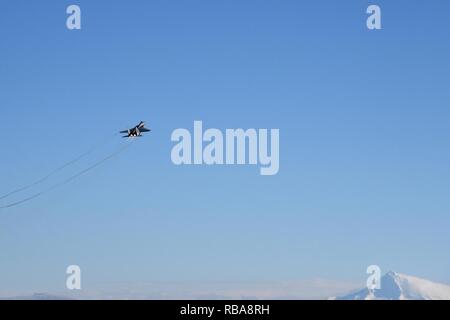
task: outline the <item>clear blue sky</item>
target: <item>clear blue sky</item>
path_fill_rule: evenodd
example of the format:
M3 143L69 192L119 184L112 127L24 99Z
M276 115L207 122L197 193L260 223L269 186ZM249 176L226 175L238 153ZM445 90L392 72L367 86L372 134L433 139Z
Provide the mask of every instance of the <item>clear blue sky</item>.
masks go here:
M33 181L117 131L145 119L153 131L120 156L66 186L20 206L0 211L0 282L2 291L48 291L65 289L65 269L70 263L82 266L85 288L94 283L154 281L270 281L321 278L364 281L366 266L377 263L384 271L392 270L450 283L450 107L450 44L449 40L450 2L444 1L150 1L55 1L4 1L0 8L0 117L1 121L0 194ZM203 120L205 128L280 128L280 170L277 176L260 176L256 166L174 166L170 159L170 133L177 128L192 128L193 120ZM383 31L370 31L365 27L366 9L371 2L381 6ZM66 30L66 6L78 3L82 11L82 31ZM101 151L85 161L89 163L106 153Z

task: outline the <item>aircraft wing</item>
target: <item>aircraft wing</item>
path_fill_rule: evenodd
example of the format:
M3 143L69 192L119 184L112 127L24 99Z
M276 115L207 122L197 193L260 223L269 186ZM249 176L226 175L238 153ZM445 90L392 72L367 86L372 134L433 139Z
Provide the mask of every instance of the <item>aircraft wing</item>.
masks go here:
M140 128L139 131L142 132L148 132L152 130L145 128L144 128Z

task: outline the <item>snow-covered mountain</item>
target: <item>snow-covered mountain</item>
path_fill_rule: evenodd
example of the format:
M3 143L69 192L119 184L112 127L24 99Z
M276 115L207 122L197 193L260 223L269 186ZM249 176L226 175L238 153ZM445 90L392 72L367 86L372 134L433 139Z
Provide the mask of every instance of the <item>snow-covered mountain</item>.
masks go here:
M381 289L370 290L366 288L344 296L335 298L338 300L450 300L450 286L433 282L423 279L398 273L390 271L381 278Z

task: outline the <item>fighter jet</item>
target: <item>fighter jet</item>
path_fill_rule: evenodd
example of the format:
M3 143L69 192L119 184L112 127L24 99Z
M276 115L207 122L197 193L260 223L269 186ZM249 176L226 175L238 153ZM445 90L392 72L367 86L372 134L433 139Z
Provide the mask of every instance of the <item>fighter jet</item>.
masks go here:
M141 137L143 132L148 132L152 130L145 128L145 124L142 120L139 124L132 128L127 130L120 131L120 133L124 133L128 134L122 137L124 138L133 137Z

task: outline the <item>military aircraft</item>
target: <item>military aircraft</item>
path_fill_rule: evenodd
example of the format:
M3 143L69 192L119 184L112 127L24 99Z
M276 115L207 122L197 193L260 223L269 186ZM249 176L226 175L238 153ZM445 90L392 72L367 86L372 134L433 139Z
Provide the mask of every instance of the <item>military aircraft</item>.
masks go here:
M143 132L148 132L152 130L145 128L145 124L142 120L139 124L134 127L133 128L121 131L120 132L120 133L124 133L128 134L122 137L124 138L133 137L141 137Z

